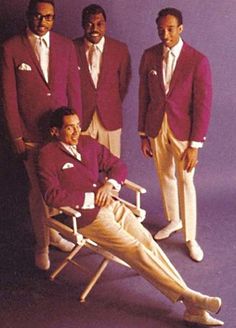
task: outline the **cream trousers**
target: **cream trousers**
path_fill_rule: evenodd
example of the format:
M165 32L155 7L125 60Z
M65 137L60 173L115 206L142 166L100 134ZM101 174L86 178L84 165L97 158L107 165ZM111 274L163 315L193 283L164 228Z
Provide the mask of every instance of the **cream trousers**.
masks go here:
M95 139L100 143L108 148L112 154L118 157L120 157L121 151L121 129L118 129L113 131L109 131L104 128L96 112L95 112L93 116L93 118L87 130L81 133L84 135L88 135Z
M187 288L187 287L180 275L162 250L154 240L148 230L144 228L142 224L138 221L131 211L118 201L113 201L110 206L101 208L95 220L89 225L80 229L80 232L85 236L91 239L107 250L127 263L135 270L155 287L172 301L176 302Z
M184 171L184 163L180 159L180 158L184 151L188 146L190 142L177 140L168 126L167 117L165 114L161 130L156 138L150 138L152 151L157 173L160 183L163 199L164 208L168 221L181 219L183 221L184 233L184 237L186 242L190 240L196 240L197 211L196 206L196 193L194 183L194 178L195 168L190 172Z

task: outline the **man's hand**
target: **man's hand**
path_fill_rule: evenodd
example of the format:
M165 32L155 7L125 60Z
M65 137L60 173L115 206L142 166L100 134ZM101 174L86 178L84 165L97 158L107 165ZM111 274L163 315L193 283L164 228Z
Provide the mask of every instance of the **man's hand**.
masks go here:
M16 153L24 159L26 159L26 154L27 152L25 143L23 139L22 138L18 138L14 140L14 146Z
M196 166L198 162L198 148L196 148L188 147L183 153L180 159L184 161L184 170L188 171L186 172L191 172L194 167L196 167Z
M152 157L153 155L151 148L150 142L148 138L141 138L141 149L145 157Z
M106 182L103 186L99 188L96 194L95 200L95 204L100 207L104 207L109 206L112 200L112 194L111 192L113 188L113 186L110 182Z

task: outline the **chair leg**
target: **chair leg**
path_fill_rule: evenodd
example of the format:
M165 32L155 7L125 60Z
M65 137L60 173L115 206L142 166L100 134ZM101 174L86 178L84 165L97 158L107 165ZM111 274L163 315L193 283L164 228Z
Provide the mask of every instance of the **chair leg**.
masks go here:
M77 245L72 251L62 262L55 271L51 273L50 278L51 281L53 281L56 277L64 268L77 254L79 251L83 246L84 245Z
M98 269L86 287L82 293L80 297L80 302L85 302L85 300L87 296L90 292L93 287L96 283L107 266L109 262L109 260L105 258L104 258L98 268Z

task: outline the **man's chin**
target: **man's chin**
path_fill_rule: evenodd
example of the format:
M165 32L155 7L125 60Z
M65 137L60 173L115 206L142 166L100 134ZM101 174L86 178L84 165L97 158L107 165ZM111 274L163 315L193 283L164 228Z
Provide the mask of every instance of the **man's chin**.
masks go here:
M101 40L101 36L91 37L91 35L88 39L88 41L94 44L96 44Z

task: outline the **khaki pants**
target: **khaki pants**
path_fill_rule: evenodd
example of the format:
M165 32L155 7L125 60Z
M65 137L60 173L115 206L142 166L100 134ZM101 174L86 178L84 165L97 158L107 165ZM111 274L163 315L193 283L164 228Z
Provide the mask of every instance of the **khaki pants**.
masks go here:
M49 239L54 242L58 241L61 237L56 231L47 227L45 223L46 218L49 216L49 210L44 201L40 191L38 178L36 168L36 163L39 149L37 144L31 143L26 143L27 151L27 159L24 163L26 169L30 184L29 199L29 206L32 224L36 242L36 252L48 252Z
M167 116L165 115L161 130L156 138L151 138L150 141L157 173L159 177L163 200L166 216L169 221L182 219L183 223L185 241L196 240L197 209L196 208L196 193L194 183L194 177L195 169L188 173L183 167L184 163L179 159L190 143L187 141L179 141L174 136L168 125Z
M121 129L118 129L113 131L109 131L105 129L101 123L99 118L96 112L95 112L93 116L93 118L90 124L90 125L86 131L82 132L83 135L88 135L95 139L100 143L105 146L110 150L112 154L118 157L120 157L121 151Z
M177 271L164 253L154 240L149 232L124 205L117 201L113 201L110 206L101 208L95 220L89 225L80 229L80 232L85 236L91 239L110 252L123 260L128 264L162 293L175 303L187 288L185 283Z

